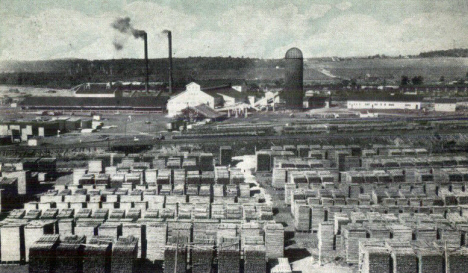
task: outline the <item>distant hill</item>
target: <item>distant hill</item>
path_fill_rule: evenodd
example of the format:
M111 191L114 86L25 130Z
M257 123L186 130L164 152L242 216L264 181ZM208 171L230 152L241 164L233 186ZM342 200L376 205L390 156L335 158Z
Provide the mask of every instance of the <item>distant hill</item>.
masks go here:
M458 48L459 49L439 50L435 51L423 52L419 54L419 57L423 58L442 57L468 57L468 49Z
M18 61L0 62L0 84L35 86L60 87L68 88L84 82L104 82L121 80L126 81L143 81L145 72L143 59L88 60L78 59L67 59L65 60L30 61ZM284 59L264 59L221 57L190 57L188 58L173 58L173 76L176 87L184 87L188 82L195 81L203 85L232 84L237 84L241 81L258 81L276 83L284 77ZM166 82L168 77L168 59L149 59L149 65L150 81ZM305 77L322 80L326 80L330 78L316 70L305 68Z
M325 58L305 59L304 66L304 80L306 85L341 83L343 79L349 80L353 79L362 84L378 84L395 85L399 84L403 75L409 77L422 76L427 84L439 82L440 78L444 76L446 83L466 76L468 69L468 58L437 56L438 52L446 54L451 51L435 51L433 52L421 53L421 57L415 56L404 58ZM65 60L29 61L20 62L18 61L0 62L0 85L12 85L57 88L69 88L85 82L135 81L143 81L145 77L144 61L139 59L92 60L73 59ZM284 79L285 67L285 59L264 59L220 57L189 57L189 58L174 58L174 84L176 88L184 88L185 84L194 81L199 83L203 86L212 86L228 84L253 83L266 83L273 87L280 87ZM149 63L150 81L167 82L168 74L168 59L151 59ZM458 51L458 55L468 56L468 49Z

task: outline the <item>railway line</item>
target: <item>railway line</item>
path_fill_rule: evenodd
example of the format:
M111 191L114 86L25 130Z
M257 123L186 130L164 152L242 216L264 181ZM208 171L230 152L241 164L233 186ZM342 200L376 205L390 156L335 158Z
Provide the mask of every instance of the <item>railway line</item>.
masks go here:
M14 145L0 146L0 154L11 153L25 154L36 153L46 153L50 151L58 152L63 151L76 151L111 150L123 149L131 147L134 149L141 149L150 148L156 145L162 146L188 144L198 144L227 145L230 143L242 141L245 142L257 143L262 141L275 142L281 143L285 141L294 142L311 142L315 141L347 139L388 138L393 138L397 136L423 140L433 137L442 138L457 135L465 135L468 139L468 129L461 132L458 130L455 132L447 131L445 132L421 131L382 133L376 132L351 133L328 133L309 135L269 135L227 136L225 137L217 135L209 136L211 135L182 139L167 139L163 140L155 139L143 139L136 141L132 138L125 139L105 140L100 140L80 143L49 145L43 145L34 147L22 145Z

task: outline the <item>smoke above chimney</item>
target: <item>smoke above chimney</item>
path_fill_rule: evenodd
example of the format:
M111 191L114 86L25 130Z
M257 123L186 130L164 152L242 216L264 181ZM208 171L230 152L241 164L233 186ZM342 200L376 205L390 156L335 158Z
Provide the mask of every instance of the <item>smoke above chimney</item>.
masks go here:
M123 42L119 41L116 38L113 42L114 48L118 51L122 50L123 48Z
M117 18L111 25L113 29L117 30L121 34L133 36L136 39L140 39L138 38L144 39L146 34L146 32L142 30L135 29L130 22L132 20L128 17L125 17L121 18ZM115 38L113 42L113 44L116 50L122 50L124 46L124 41L118 40L120 39Z
M144 49L145 71L145 89L147 93L149 90L149 74L148 51L147 34L145 31L136 29L130 23L131 20L128 16L123 18L117 18L111 25L114 29L123 34L128 35L132 35L135 39L139 39L139 38L143 39L144 43ZM120 50L123 49L123 43L114 38L113 44L116 50Z
M130 23L131 19L129 17L126 17L122 18L118 18L112 23L112 27L120 32L120 33L132 35L136 38L143 38L143 37L146 32L142 30L135 29Z

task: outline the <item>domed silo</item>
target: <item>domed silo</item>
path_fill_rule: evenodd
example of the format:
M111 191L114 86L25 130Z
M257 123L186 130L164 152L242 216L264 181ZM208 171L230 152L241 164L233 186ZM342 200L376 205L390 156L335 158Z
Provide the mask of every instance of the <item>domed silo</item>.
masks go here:
M285 59L285 85L284 89L282 93L282 97L285 101L288 108L302 109L303 99L304 94L303 87L303 55L300 49L296 48L291 48L286 52Z

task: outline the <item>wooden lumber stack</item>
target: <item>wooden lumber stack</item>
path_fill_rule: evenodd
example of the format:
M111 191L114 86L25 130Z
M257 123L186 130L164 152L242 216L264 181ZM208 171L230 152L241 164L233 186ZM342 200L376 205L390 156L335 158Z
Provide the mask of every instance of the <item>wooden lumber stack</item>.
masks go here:
M222 241L218 246L218 273L236 273L240 272L240 259L239 238L237 237L224 237Z
M118 240L114 246L112 251L111 272L114 273L136 273L136 263L138 252L138 239L132 236L122 237Z
M262 245L246 245L244 251L244 272L247 273L266 273L266 258L265 247Z
M167 223L150 223L146 225L147 253L147 259L153 262L156 261L160 261L164 260L164 249L166 244L167 236Z

